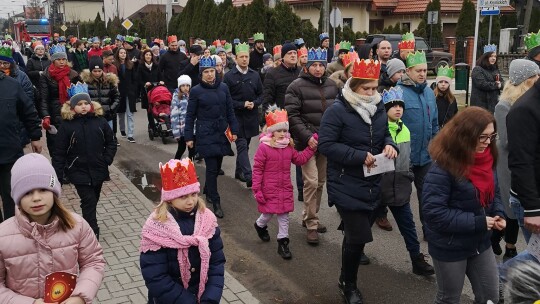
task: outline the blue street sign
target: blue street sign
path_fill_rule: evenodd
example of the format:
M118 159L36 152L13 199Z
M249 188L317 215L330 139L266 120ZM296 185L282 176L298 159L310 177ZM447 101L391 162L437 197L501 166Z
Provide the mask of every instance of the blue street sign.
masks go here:
M482 15L480 16L495 16L500 14L500 10L499 7L488 7L490 8L485 8L481 10L480 14Z

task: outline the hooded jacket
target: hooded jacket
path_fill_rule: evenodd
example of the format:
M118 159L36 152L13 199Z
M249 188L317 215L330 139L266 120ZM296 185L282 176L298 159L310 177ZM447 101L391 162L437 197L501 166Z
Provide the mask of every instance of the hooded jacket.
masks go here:
M51 63L50 59L45 55L40 58L34 53L28 60L27 65L27 74L29 77L33 85L37 88L39 87L40 72L44 71Z
M329 76L329 79L333 80L336 84L338 88L338 89L342 89L347 81L348 79L345 74L345 70L340 70L333 73Z
M104 118L108 121L113 120L116 115L116 111L119 105L120 97L118 89L118 85L119 81L117 76L111 73L107 74L103 73L103 75L99 80L93 77L89 69L85 69L80 75L81 79L88 85L88 92L92 100L101 104L104 112Z
M61 112L62 105L59 100L59 92L58 85L57 81L53 79L49 73L49 67L47 67L43 73L40 78L40 93L41 101L40 106L38 109L38 114L42 117L50 116L52 126L53 125L58 126L62 123ZM72 69L68 76L72 83L75 83L80 80L78 73Z

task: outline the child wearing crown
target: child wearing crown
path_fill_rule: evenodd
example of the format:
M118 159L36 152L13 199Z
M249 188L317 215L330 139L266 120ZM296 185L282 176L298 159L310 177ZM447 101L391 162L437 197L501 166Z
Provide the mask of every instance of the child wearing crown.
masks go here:
M199 196L200 187L193 163L186 158L181 160L172 159L164 164L159 163L162 180L161 202L147 220L142 229L142 238L140 248L140 264L142 275L148 289L148 296L149 302L166 304L175 303L187 304L192 303L219 303L221 298L224 284L224 271L225 257L223 251L223 244L215 215L206 207L204 202Z
M99 229L96 216L96 210L100 195L103 182L110 179L108 168L112 163L117 150L117 146L113 138L113 132L105 118L102 106L97 102L92 101L86 84L79 83L75 85L72 84L68 90L70 98L62 107L62 115L63 123L58 131L55 147L55 153L56 157L52 159L52 163L58 177L63 184L65 176L74 185L81 200L80 202L83 216L99 239Z
M277 237L278 247L278 254L284 259L291 259L292 255L289 248L289 237L288 233L289 223L289 213L294 210L294 199L290 173L291 163L302 166L313 156L316 149L308 146L301 152L295 151L293 141L290 137L287 111L271 106L266 115L266 129L260 136L260 144L254 158L252 191L258 204L258 209L261 214L254 225L260 239L265 242L271 241L267 229L267 225L273 215L277 215L279 230ZM317 134L313 135L317 138Z
M441 128L458 112L458 108L456 99L452 92L450 87L454 76L454 68L448 67L443 67L438 69L436 81L436 86L434 91L436 98L437 107L438 111L438 120L439 128Z

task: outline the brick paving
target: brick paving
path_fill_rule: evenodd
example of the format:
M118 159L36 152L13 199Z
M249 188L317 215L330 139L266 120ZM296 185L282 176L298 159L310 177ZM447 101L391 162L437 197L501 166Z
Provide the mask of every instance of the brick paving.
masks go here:
M127 178L117 167L110 166L111 180L103 185L100 201L97 208L98 220L100 228L100 242L104 250L104 254L107 264L104 280L94 303L109 304L133 303L140 304L147 303L147 290L139 268L139 245L142 226L155 205L143 195ZM260 302L245 287L225 271L225 286L221 302L227 304L255 304ZM79 198L73 185L63 185L63 202L71 209L80 214Z

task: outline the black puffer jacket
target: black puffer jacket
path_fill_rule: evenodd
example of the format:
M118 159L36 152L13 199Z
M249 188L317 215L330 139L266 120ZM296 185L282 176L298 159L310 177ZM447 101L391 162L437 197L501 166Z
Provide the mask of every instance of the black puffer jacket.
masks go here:
M35 54L33 54L27 62L27 74L29 77L33 85L37 88L39 87L40 72L45 70L51 63L50 59L45 55L44 56L40 58Z
M471 101L471 106L478 106L484 108L493 113L499 97L501 90L504 86L503 80L497 67L493 65L488 70L480 66L476 66L473 70L471 76L472 80ZM500 88L497 86L496 81L497 76L501 84Z
M62 105L59 100L59 94L58 85L57 81L53 79L49 73L49 68L48 66L40 77L40 89L41 101L40 106L38 109L38 114L42 117L50 116L51 124L57 127L62 123L61 113L61 109ZM71 70L69 76L72 83L77 83L80 79L79 75L75 70Z
M102 117L103 111L100 104L96 102L92 102L94 109L94 113L89 113L85 115L78 115L71 111L69 104L67 102L62 108L62 117L64 121L57 134L55 146L56 152L52 163L58 177L61 179L66 175L74 185L94 185L109 179L108 166L112 164L115 155L117 150L117 146L113 140L113 133L106 120Z
M148 82L152 83L156 83L162 81L162 79L158 64L153 63L150 69L146 67L145 63L141 62L138 68L138 87L142 90L141 99L141 107L144 109L148 109L148 99L146 91L145 84Z
M263 85L263 110L267 109L269 105L275 104L279 107L283 109L285 100L285 94L289 85L296 79L297 79L300 71L296 66L292 68L289 68L282 64L275 68L270 69L266 74Z
M120 97L118 89L118 77L114 74L110 73L106 74L104 73L101 78L98 79L94 78L89 70L85 69L81 74L81 78L88 86L88 92L92 100L98 102L102 105L104 113L104 118L108 121L113 120L116 114L116 111L119 105Z
M287 89L285 99L285 108L288 113L291 135L296 141L296 149L300 151L306 148L308 142L314 133L318 132L323 114L334 102L339 92L339 90L334 81L324 76L321 78L316 78L306 73L301 72L300 77L292 82Z
M190 62L184 63L184 61L189 58L182 52L178 51L174 51L168 50L167 52L160 56L159 65L159 70L161 74L161 78L169 90L177 88L177 79L180 75L179 74L186 66ZM194 84L192 87L196 86Z

